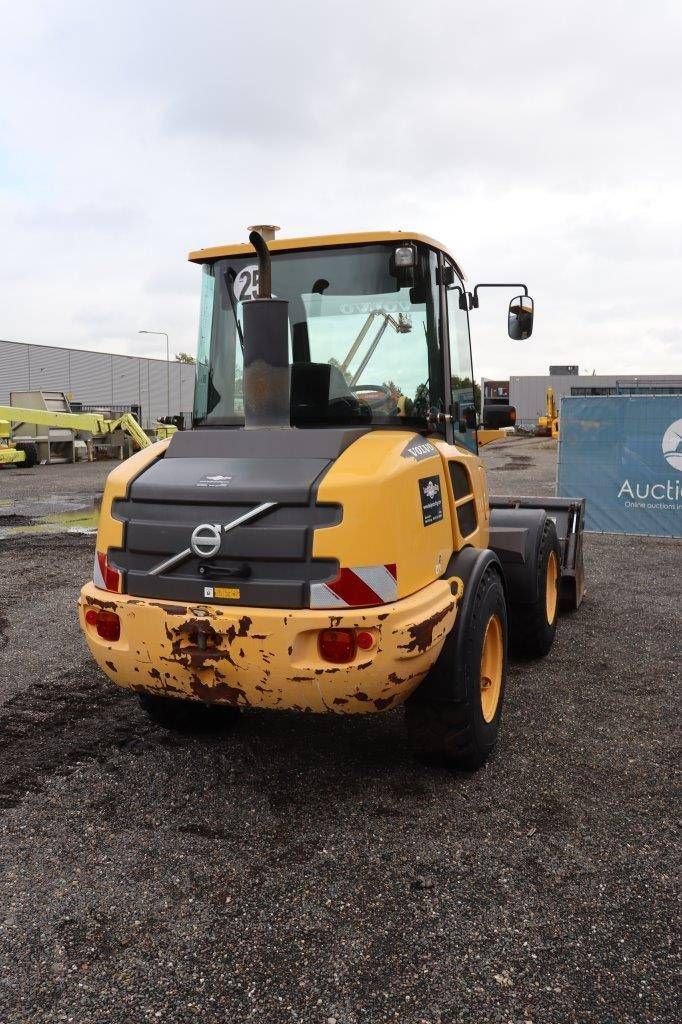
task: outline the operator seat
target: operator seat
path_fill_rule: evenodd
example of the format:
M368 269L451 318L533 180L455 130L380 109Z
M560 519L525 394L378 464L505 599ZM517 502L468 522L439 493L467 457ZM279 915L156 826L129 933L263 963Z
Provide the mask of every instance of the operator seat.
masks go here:
M328 363L294 362L291 366L291 389L290 412L292 424L328 422L346 422L350 419L363 421L371 418L371 410L357 399L346 383L344 376L339 368Z

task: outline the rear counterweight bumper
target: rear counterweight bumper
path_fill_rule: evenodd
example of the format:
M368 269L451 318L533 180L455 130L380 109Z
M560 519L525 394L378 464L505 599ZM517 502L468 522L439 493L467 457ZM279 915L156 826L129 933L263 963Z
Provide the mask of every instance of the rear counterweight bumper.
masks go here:
M79 601L80 622L91 652L101 669L114 683L125 688L185 699L248 706L346 714L376 712L398 705L414 691L434 663L455 620L460 588L440 579L414 595L394 603L373 608L326 610L286 610L207 604L197 605L138 598L104 591L89 583L82 589ZM331 628L353 628L371 632L375 645L369 650L359 650L350 664L336 665L323 660L318 651L318 631ZM102 639L85 616L88 609L115 611L121 622L120 640L112 643Z

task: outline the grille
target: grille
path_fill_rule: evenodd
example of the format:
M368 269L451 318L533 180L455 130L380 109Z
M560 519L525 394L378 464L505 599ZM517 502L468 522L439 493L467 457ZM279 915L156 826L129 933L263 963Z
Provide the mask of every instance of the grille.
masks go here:
M113 515L124 524L124 549L110 553L111 564L125 573L125 592L134 596L205 603L205 586L238 588L240 598L223 603L268 607L308 607L310 583L334 579L338 569L337 561L312 559L312 544L314 529L340 523L341 509L335 506L279 504L254 521L246 523L223 535L219 552L213 559L203 559L191 554L180 563L157 575L150 575L150 570L189 547L192 532L200 523L227 525L261 502L231 504L177 503L165 501L137 501L128 499L114 502Z

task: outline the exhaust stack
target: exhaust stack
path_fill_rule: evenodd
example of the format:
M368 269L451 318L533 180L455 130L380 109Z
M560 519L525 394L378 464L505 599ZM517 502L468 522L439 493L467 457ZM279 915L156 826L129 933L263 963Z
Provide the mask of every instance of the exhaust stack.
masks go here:
M271 297L271 259L266 240L260 230L252 230L248 237L258 256L259 272L258 298L245 302L243 308L244 405L246 427L290 427L290 373L288 335L288 301Z
M280 229L278 225L252 225L247 229L250 233L255 232L259 232L267 243L275 239L276 233Z

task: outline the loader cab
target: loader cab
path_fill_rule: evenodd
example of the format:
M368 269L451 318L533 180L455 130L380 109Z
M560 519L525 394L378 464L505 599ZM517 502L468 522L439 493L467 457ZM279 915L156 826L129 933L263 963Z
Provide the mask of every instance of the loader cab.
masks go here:
M370 429L410 429L476 450L476 421L468 314L463 276L454 259L438 243L422 236L397 233L269 241L272 296L288 301L289 423L292 427L358 426ZM259 262L251 245L238 245L190 254L190 259L203 265L193 425L202 428L244 425L244 309L259 293Z

